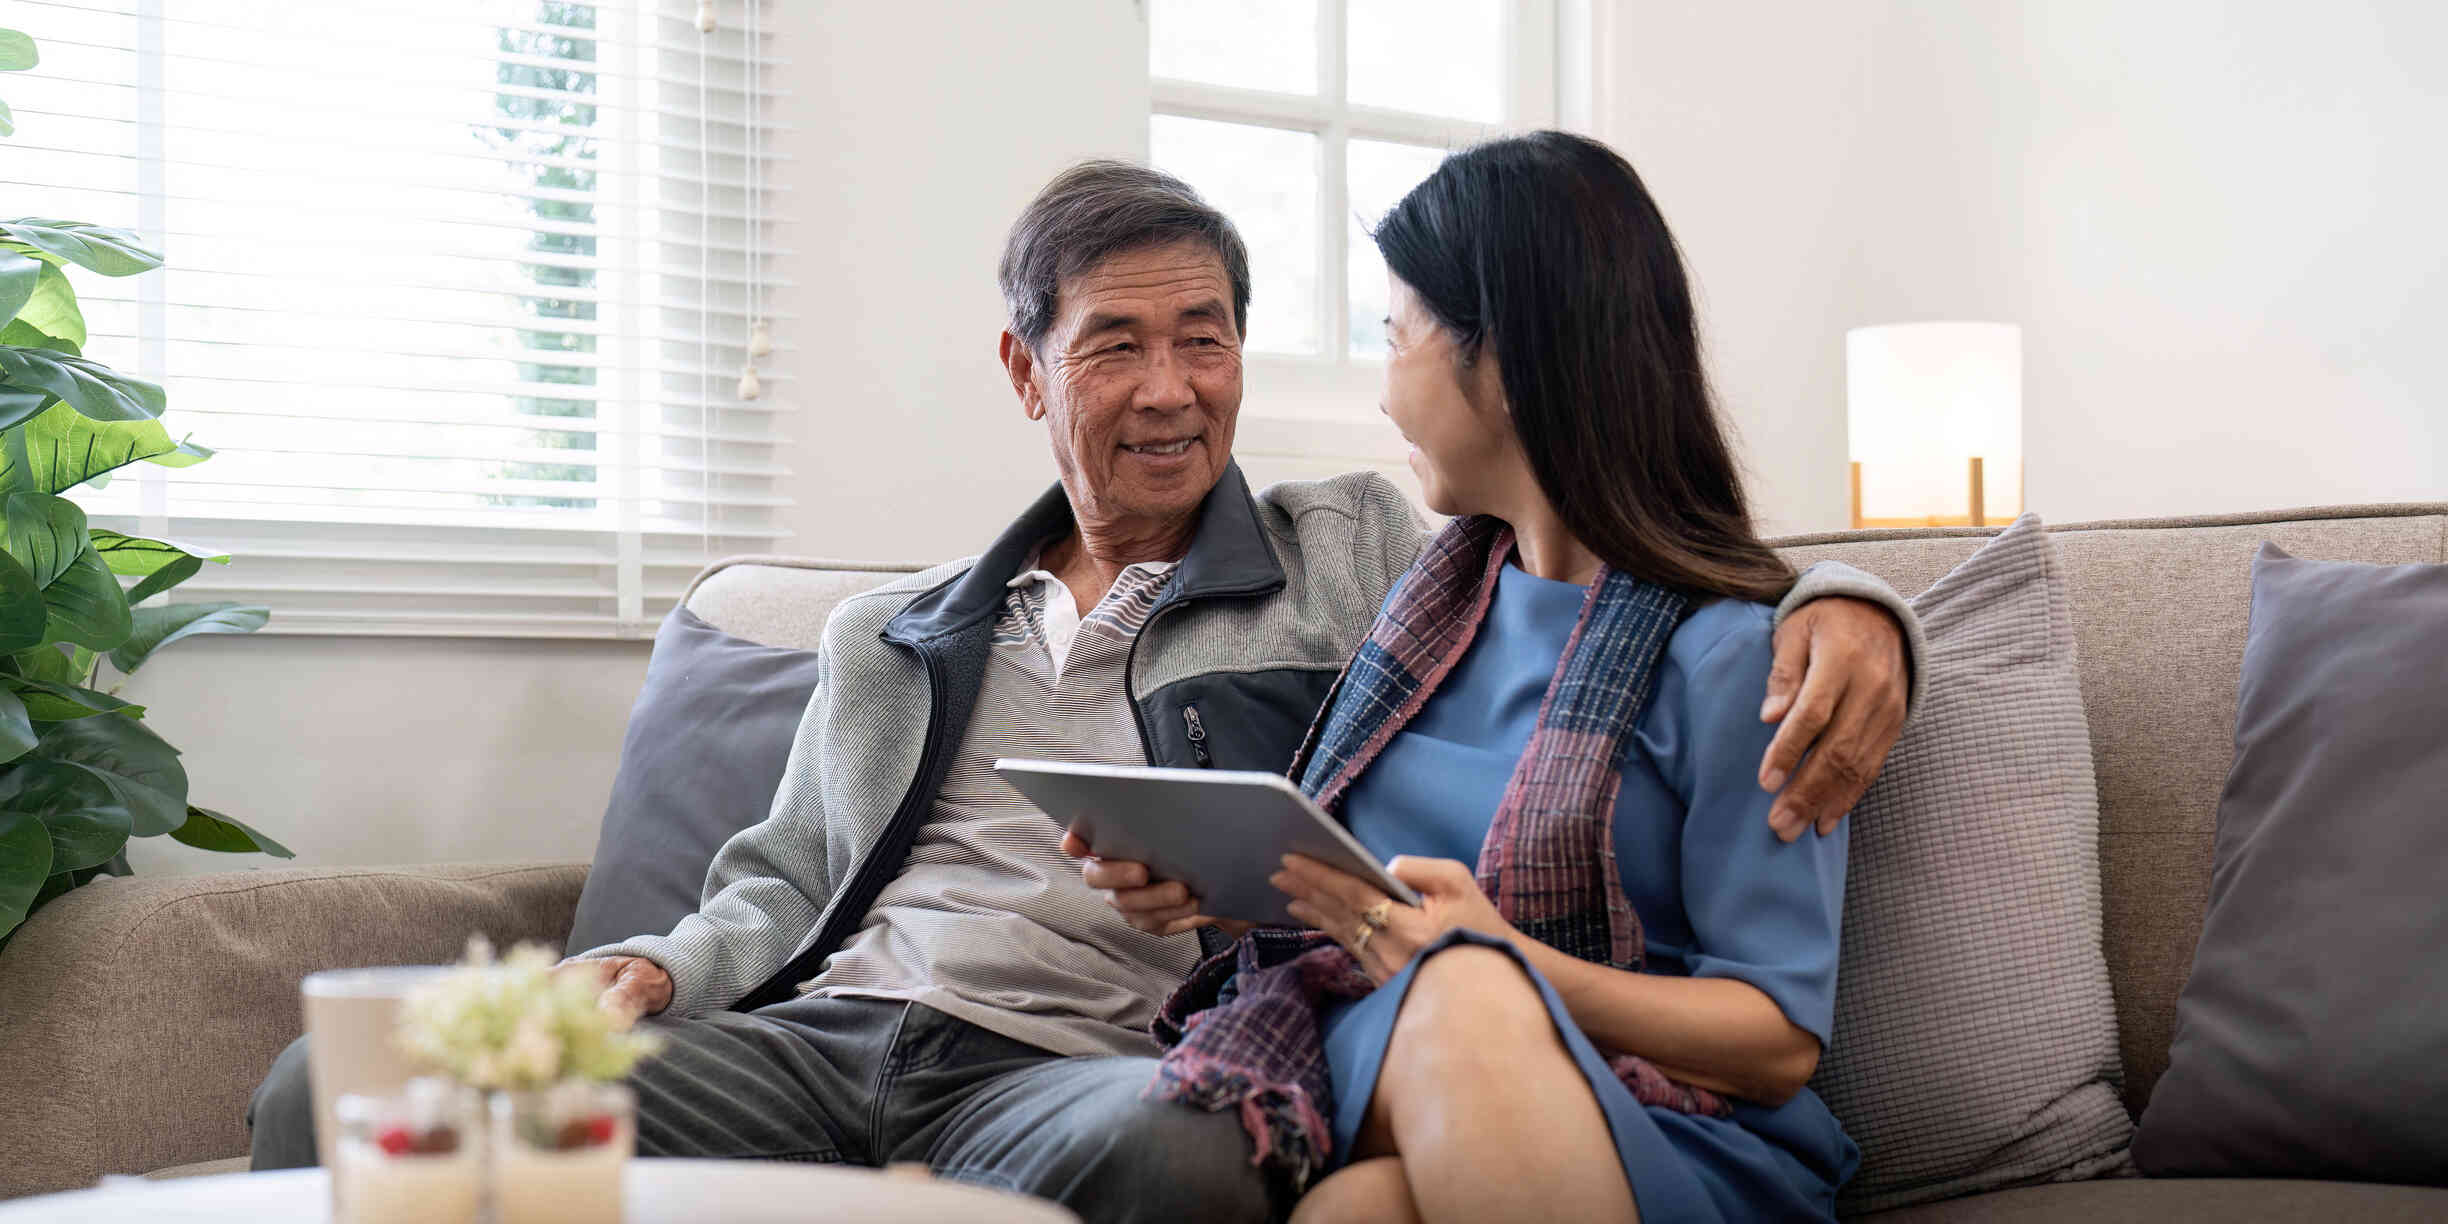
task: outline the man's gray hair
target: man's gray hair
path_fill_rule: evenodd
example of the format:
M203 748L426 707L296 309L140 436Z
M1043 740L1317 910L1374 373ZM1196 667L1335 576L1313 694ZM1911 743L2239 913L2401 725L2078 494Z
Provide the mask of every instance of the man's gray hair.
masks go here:
M1247 251L1233 224L1181 180L1155 169L1115 160L1089 160L1070 167L1053 179L1024 210L1009 232L998 272L1012 333L1034 352L1056 318L1058 285L1112 256L1183 241L1204 243L1221 259L1232 289L1235 330L1245 335L1250 291Z

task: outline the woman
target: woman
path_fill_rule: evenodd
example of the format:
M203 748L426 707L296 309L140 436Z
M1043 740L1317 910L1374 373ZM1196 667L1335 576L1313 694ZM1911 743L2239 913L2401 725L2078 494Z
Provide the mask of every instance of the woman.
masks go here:
M1704 382L1689 291L1672 236L1630 165L1596 142L1547 131L1456 154L1394 208L1375 235L1393 281L1384 409L1405 436L1429 507L1455 518L1396 589L1304 749L1294 776L1425 901L1411 908L1350 876L1296 855L1275 879L1316 934L1254 931L1176 997L1159 1092L1208 1108L1240 1108L1263 1157L1302 1182L1327 1165L1295 1219L1826 1219L1858 1153L1806 1085L1831 1028L1846 848L1842 835L1780 843L1752 773L1772 731L1756 718L1771 660L1771 607L1793 574L1752 532L1737 473ZM1115 904L1143 928L1168 933L1210 921L1160 887L1116 893Z

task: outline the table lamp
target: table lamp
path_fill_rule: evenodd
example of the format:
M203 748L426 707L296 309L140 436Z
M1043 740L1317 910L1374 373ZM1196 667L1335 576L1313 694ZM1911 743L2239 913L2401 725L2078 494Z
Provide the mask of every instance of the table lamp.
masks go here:
M1846 335L1846 379L1852 527L1986 526L2015 518L2022 505L2021 351L2019 326L2004 323L1941 321L1852 328Z

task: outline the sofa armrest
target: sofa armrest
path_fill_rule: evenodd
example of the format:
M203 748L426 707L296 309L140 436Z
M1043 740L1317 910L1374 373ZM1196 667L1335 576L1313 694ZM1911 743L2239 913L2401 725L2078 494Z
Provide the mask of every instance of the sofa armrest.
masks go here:
M456 961L469 935L482 932L499 946L539 939L559 949L570 927L587 864L556 862L327 869L277 869L169 877L106 878L55 899L31 918L0 954L0 1081L8 1104L0 1121L0 1198L90 1185L97 1177L243 1154L249 1147L243 1112L272 1058L304 1028L298 985L306 973L330 968Z

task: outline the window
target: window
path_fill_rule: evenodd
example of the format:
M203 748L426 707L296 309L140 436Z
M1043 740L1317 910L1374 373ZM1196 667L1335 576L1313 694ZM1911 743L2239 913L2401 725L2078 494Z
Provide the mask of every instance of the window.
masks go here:
M719 0L714 31L701 33L695 0L352 0L345 4L262 4L244 0L25 0L8 19L36 39L43 63L7 82L18 135L0 146L0 185L17 213L72 218L132 229L165 251L165 270L126 280L76 277L91 329L88 355L168 388L168 426L217 452L213 461L178 471L142 465L79 497L98 521L148 536L195 540L238 558L191 580L180 596L269 603L274 631L642 637L709 556L772 549L788 499L776 454L792 405L790 379L760 367L753 398L742 381L767 312L777 195L766 182L767 0Z
M1151 88L1150 161L1184 178L1235 220L1252 252L1253 300L1247 348L1254 363L1306 368L1312 386L1323 372L1366 364L1384 354L1385 274L1364 229L1433 169L1447 152L1507 129L1547 125L1556 119L1554 5L1506 0L1254 0L1226 7L1196 0L1150 0L1149 25ZM1326 382L1367 389L1359 407L1373 409L1375 372Z
M1377 468L1417 496L1400 439L1378 416L1387 305L1383 265L1365 231L1451 151L1504 131L1551 125L1558 119L1556 0L1246 0L1227 6L1196 0L1149 0L1150 159L1181 177L1234 219L1250 249L1253 293L1247 347L1245 399L1234 451L1254 481L1321 477L1358 468Z

